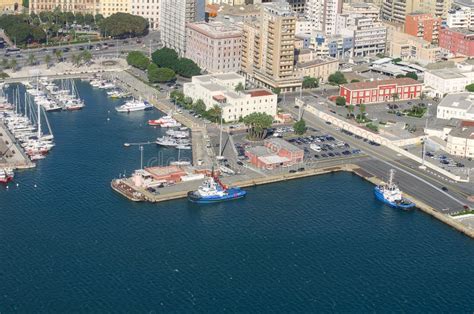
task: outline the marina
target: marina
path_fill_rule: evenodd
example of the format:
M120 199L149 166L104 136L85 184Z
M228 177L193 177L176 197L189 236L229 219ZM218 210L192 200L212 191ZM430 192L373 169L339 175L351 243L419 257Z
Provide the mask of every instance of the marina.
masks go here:
M268 300L266 310L296 310L282 301L286 298L300 298L299 311L363 311L368 309L352 291L358 285L360 293L379 296L369 307L380 311L388 305L395 309L421 311L435 308L441 311L469 311L462 301L473 297L468 283L455 279L462 265L473 258L472 241L433 219L429 219L418 211L406 212L392 209L375 199L373 192L376 177L384 177L365 165L346 172L344 160L322 163L319 171L308 168L301 172L249 177L237 174L223 177L222 183L239 186L248 193L245 197L234 201L203 205L186 201L186 195L172 202L140 203L131 202L109 189L112 178L128 176L136 169L162 168L181 159L193 160L194 151L161 148L154 143L155 139L166 135L167 129L148 127L148 120L159 118L159 111L141 111L129 115L116 112L114 108L123 104L124 99L110 99L104 90L92 88L85 82L76 81L76 85L86 105L82 111L46 113L54 134L55 150L32 171L18 171L9 189L1 189L3 204L0 217L4 224L0 249L5 255L2 265L6 293L1 300L4 307L26 312L45 307L57 311L86 311L92 307L101 311L110 311L116 297L130 300L122 309L127 311L157 309L161 311L205 311L248 308L262 298ZM202 178L154 189L164 198L196 189L204 182ZM427 288L444 290L447 303L434 296ZM400 188L407 192L406 174L397 172ZM248 297L241 300L237 291L248 290ZM316 295L320 298L317 306L307 306ZM39 278L37 288L30 286L31 278ZM413 268L421 260L431 267ZM285 272L288 279L278 282L280 272ZM416 202L419 196L408 193L406 197ZM21 302L26 294L30 296L28 306ZM191 130L192 146L199 145L199 137L196 142ZM403 290L405 299L392 298ZM393 278L410 277L402 284ZM91 293L98 297L97 301L90 301ZM190 173L191 179L199 177L199 173ZM140 146L144 146L142 165ZM210 263L208 255L216 256ZM373 165L374 161L360 157ZM359 163L357 157L349 160Z

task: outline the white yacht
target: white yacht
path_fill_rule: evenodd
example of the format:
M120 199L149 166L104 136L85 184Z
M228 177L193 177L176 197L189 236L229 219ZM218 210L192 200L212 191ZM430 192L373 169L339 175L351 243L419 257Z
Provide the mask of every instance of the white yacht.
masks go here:
M117 112L127 112L127 113L136 111L140 111L149 110L153 108L153 106L147 102L146 101L138 100L132 100L125 103L125 104L115 108Z

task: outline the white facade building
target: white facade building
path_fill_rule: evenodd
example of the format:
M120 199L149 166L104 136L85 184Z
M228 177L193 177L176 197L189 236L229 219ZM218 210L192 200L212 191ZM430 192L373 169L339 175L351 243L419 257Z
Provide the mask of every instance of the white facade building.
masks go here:
M160 22L161 40L164 46L173 49L181 56L185 56L186 44L186 24L188 23L200 21L204 20L205 0L160 0L160 16L159 18ZM145 0L149 2L153 0Z
M437 118L449 120L450 119L457 119L467 121L474 121L474 94L466 92L462 93L448 94L439 104L437 108Z
M449 10L447 16L446 21L446 25L450 28L470 28L474 26L474 2L462 0L458 0L453 3L453 8Z
M321 31L330 36L337 34L337 29L336 24L337 14L342 13L342 0L307 0L305 6L305 16L306 20L310 22L312 31Z
M245 78L237 73L228 73L222 74L194 76L191 82L183 84L184 95L191 98L195 101L200 99L206 104L206 111L217 105L222 108L222 116L225 121L236 121L243 117L255 112L259 112L268 114L275 117L277 113L277 95L267 90L262 89L254 90L247 90L239 92L235 91L235 88L239 83L245 86Z
M426 70L424 77L424 83L426 92L434 97L443 97L445 94L461 92L465 91L465 86L474 83L474 70L472 65L463 63L457 64L457 68L448 68L436 70Z
M353 14L350 15L346 14L340 14L337 19L338 33L345 36L349 36L353 38L353 42L352 55L356 57L374 56L377 54L386 52L387 38L387 27L379 22L374 22L372 18L361 15Z
M474 157L474 127L470 126L462 126L451 131L448 135L447 139L446 150L449 154L457 156L464 158L470 158Z
M128 10L131 14L140 16L148 20L150 29L158 29L159 25L160 7L160 0L129 0L129 6Z

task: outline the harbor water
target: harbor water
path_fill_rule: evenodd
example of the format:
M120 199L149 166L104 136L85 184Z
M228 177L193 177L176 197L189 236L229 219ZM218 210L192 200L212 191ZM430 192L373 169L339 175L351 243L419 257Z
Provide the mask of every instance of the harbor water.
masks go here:
M36 169L16 173L15 182L0 190L0 306L2 312L245 312L366 312L370 311L439 312L472 312L474 308L474 271L470 263L474 260L474 241L419 211L406 212L393 209L375 200L371 184L352 174L341 173L249 188L247 197L237 201L203 206L180 200L156 204L132 203L112 191L110 180L141 166L139 146L123 147L124 142L135 143L154 140L162 132L146 125L146 121L162 115L157 111L117 114L113 108L123 102L107 99L104 92L78 81L77 86L87 105L82 111L47 113L57 144L48 157L40 161ZM177 158L177 150L160 149L153 145L144 145L144 161L146 165L160 165ZM182 151L182 157L190 157L190 152Z

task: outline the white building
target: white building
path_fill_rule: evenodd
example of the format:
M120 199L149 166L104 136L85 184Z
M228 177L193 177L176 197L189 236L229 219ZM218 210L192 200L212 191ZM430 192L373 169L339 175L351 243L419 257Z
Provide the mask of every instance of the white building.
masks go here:
M148 20L150 29L156 29L159 27L160 5L160 0L129 0L129 6L128 10L131 14L140 16ZM119 1L116 2L119 3Z
M384 54L386 52L387 32L387 27L379 22L374 22L372 18L361 15L353 14L349 15L345 14L338 15L337 23L338 33L353 38L353 43L352 56L359 57L374 56L380 53Z
M457 156L464 158L470 158L474 157L474 126L461 126L454 129L448 134L446 146L446 150L449 154Z
M474 24L474 3L470 1L457 0L453 5L453 8L449 10L447 16L446 21L446 25L450 28L471 28Z
M474 83L474 70L472 64L463 63L459 63L456 68L448 68L436 70L426 70L424 78L425 91L431 96L442 97L448 93L465 92L465 86Z
M449 120L450 119L457 119L467 121L474 121L474 94L465 92L464 93L448 94L439 104L437 108L437 118Z
M245 87L245 78L237 73L227 73L221 74L194 76L191 82L183 84L184 95L191 98L195 101L200 99L206 104L206 111L217 105L222 108L222 116L225 121L236 121L243 117L255 112L259 112L268 114L275 117L277 113L277 95L267 90L262 89L254 90L247 90L239 92L235 91L235 87L241 84Z
M342 0L307 0L305 6L305 12L304 16L311 24L312 31L321 31L328 35L334 35L337 33L337 29L336 24L337 14L342 13Z
M181 56L185 56L186 44L186 24L189 23L204 20L205 8L205 0L160 0L160 16L159 18L160 22L161 40L164 46L173 49ZM149 2L154 0L145 0Z

